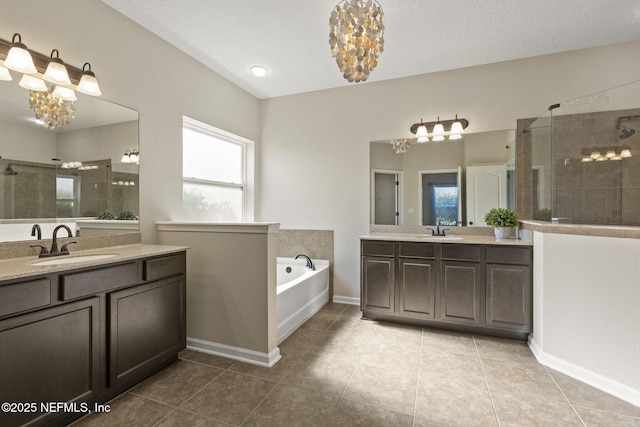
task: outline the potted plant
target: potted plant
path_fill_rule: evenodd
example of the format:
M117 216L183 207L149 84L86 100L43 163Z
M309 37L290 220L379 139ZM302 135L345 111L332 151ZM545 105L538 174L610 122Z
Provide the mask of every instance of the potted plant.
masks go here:
M494 227L495 238L502 239L508 238L513 227L517 226L518 222L517 216L515 212L505 208L492 208L485 216L485 223L489 226Z

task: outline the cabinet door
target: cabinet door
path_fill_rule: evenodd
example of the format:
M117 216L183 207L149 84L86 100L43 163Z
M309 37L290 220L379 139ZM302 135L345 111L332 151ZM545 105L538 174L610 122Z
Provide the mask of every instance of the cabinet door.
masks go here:
M35 425L48 425L55 419L64 417L66 413L40 413L40 403L55 402L76 402L79 408L81 403L90 401L100 388L99 379L99 298L93 298L47 309L16 317L0 322L0 402L14 402L19 403L32 402L37 404L37 413L10 413L0 412L0 426Z
M430 260L401 258L399 262L399 304L398 311L402 314L414 317L433 319L435 316L435 260Z
M531 270L530 266L499 264L486 264L486 321L488 326L510 329L526 332L531 332L532 314L532 297Z
M394 292L395 270L394 266L395 262L395 258L376 257L364 256L362 259L362 287L361 292L362 308L366 310L372 310L391 313L394 311Z
M110 319L109 338L109 386L113 387L130 379L135 379L142 372L166 360L185 347L185 289L184 276L172 278L137 286L109 294L108 298Z
M440 314L440 319L459 323L478 324L482 323L482 316L481 309L483 301L484 281L481 272L481 264L476 262L452 261L441 261Z

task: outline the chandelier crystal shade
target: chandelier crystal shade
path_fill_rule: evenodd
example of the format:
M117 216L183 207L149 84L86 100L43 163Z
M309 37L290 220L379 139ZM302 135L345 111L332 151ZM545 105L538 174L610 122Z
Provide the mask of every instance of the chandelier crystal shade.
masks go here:
M366 81L370 74L378 64L378 59L383 50L384 40L384 13L379 3L374 0L343 0L332 10L329 22L330 28L329 42L331 47L331 52L344 78L351 82L359 82Z
M49 91L30 91L29 98L29 102L30 108L34 111L36 118L42 122L44 126L51 130L59 130L64 126L69 124L75 113L74 102L61 99L53 95L54 90L53 86Z

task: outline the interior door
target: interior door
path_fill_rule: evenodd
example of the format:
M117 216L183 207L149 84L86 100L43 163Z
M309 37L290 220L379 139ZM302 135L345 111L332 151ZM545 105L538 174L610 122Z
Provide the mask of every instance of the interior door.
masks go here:
M399 189L400 179L398 173L377 171L374 174L373 190L374 200L374 213L373 224L382 225L400 225L400 198Z
M496 207L507 208L507 169L506 164L499 164L497 165L490 165L468 166L466 170L467 220L469 226L485 226L484 217L489 210Z

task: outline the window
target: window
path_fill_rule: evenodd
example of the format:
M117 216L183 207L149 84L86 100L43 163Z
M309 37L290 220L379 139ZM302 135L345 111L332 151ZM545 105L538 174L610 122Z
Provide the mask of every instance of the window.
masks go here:
M77 209L78 205L77 200L77 178L73 176L56 176L56 217L72 217L77 216Z
M186 219L220 222L237 222L252 220L247 208L247 153L251 141L185 117L183 123L183 212Z

